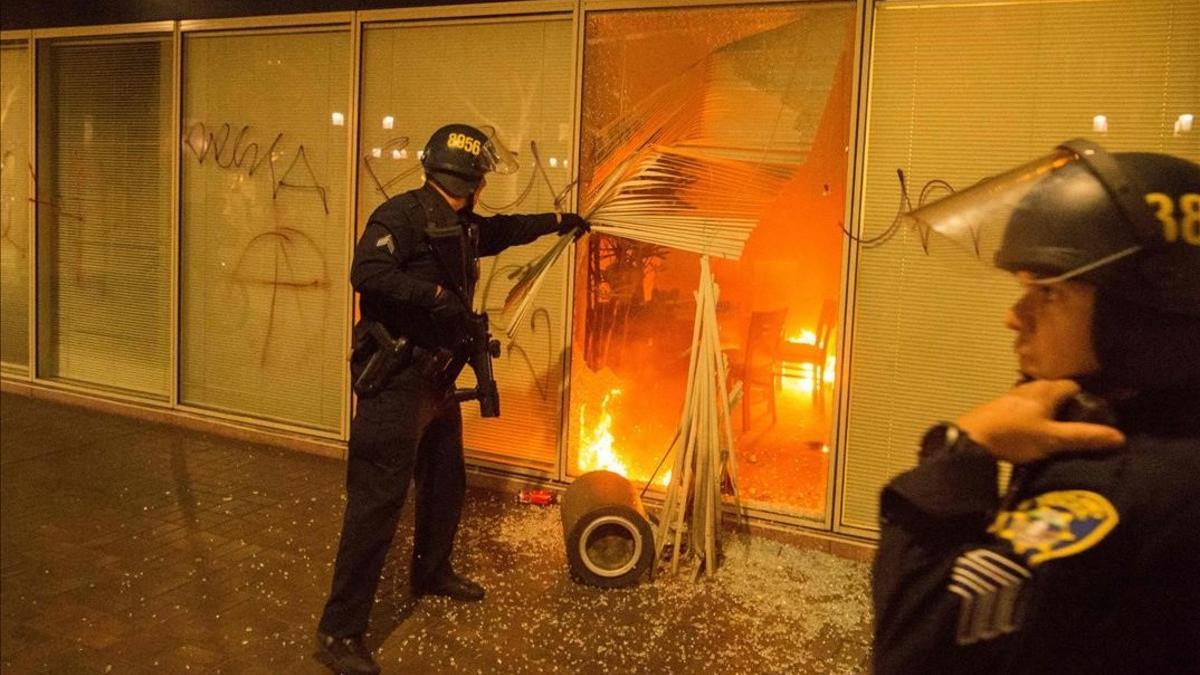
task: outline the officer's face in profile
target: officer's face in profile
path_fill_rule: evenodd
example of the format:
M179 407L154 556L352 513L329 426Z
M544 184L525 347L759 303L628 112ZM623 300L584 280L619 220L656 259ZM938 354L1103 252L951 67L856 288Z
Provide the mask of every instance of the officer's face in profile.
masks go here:
M1080 376L1095 372L1099 367L1093 344L1091 332L1095 299L1095 287L1088 283L1070 280L1049 284L1033 283L1037 276L1029 272L1018 272L1016 276L1024 291L1023 295L1006 313L1006 326L1017 333L1014 350L1018 358L1021 372L1028 377L1039 379L1056 379Z

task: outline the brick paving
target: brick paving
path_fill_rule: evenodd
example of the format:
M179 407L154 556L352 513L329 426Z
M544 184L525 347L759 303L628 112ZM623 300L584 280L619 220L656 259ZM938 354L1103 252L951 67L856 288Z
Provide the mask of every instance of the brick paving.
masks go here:
M4 673L327 673L311 656L312 630L327 591L342 512L343 462L5 393L0 396L0 667ZM442 598L412 600L405 584L412 521L404 519L387 567L368 639L387 673L745 673L866 672L869 659L868 571L865 564L744 535L730 537L724 566L712 581L664 577L634 589L603 591L579 586L567 579L557 509L519 505L509 496L472 487L459 540L457 567L489 588L484 603L460 606Z

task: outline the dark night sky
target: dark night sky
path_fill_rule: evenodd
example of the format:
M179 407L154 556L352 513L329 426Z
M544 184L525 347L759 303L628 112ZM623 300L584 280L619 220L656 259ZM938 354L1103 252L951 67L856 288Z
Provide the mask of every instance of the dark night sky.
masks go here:
M463 4L473 4L477 0L102 0L3 0L0 4L0 28L8 30L87 25L98 25L181 19L202 19L338 11Z

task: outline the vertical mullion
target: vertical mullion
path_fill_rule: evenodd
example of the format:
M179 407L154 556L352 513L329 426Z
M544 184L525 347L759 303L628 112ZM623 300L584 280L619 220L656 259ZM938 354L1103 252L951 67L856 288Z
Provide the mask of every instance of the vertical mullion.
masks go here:
M353 261L353 253L357 235L358 187L358 148L360 125L360 103L362 80L362 35L363 25L356 10L353 15L350 26L351 42L350 76L351 81L347 131L347 192L346 207L347 239L343 253L345 263L344 269L348 277ZM353 398L349 386L349 361L355 312L353 289L347 282L345 286L346 309L341 320L348 322L343 332L344 357L341 366L343 370L340 385L342 393L340 398L343 405L340 438L348 440L353 403Z
M855 295L857 291L857 273L861 249L850 238L843 238L843 254L841 298L836 325L839 331L838 350L836 357L833 418L831 432L833 459L827 479L825 527L839 532L846 493L846 454L848 436L850 395L850 364L853 355ZM861 235L862 193L865 176L866 116L869 110L869 71L872 53L875 3L856 0L856 47L853 71L855 80L852 94L846 195L843 210L848 229L854 232L856 223Z
M30 97L29 120L26 131L29 151L29 186L26 193L32 190L33 198L27 202L28 253L29 269L27 283L28 303L27 312L28 340L27 369L26 379L32 382L37 376L37 319L38 251L37 226L38 222L37 185L37 123L38 119L37 40L31 36L28 41L28 76Z
M181 160L180 137L183 89L182 78L182 35L178 20L173 23L172 46L172 72L171 135L171 181L170 190L171 218L170 244L171 248L168 295L170 299L169 360L170 367L168 406L173 409L179 405L180 371L181 358L180 351L180 318L182 301L180 275L182 233L181 200Z
M574 296L575 291L577 246L573 244L567 253L566 260L567 270L562 292L564 313L560 386L559 425L557 464L555 473L557 480L565 482L568 478L569 456L571 389L573 354ZM570 151L572 170L570 177L575 182L570 201L573 209L578 209L578 187L582 106L584 53L586 28L584 0L576 0L572 13L572 28L575 48L572 55L573 89L573 102L571 112L571 136L572 142Z

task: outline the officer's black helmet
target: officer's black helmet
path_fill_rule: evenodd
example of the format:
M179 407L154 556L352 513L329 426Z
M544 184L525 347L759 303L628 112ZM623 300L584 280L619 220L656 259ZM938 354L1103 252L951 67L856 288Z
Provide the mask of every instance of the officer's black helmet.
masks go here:
M1169 155L1146 153L1108 153L1091 142L1077 140L1061 144L1052 154L906 214L917 225L948 236L991 258L996 266L1009 271L1036 271L1045 284L1076 277L1093 283L1107 292L1160 312L1200 316L1200 165Z
M1180 158L1156 153L1108 153L1087 141L1070 141L1049 155L906 214L913 225L951 237L1007 271L1034 271L1040 284L1076 278L1097 286L1091 337L1101 366L1096 376L1104 387L1140 390L1200 386L1200 351L1194 347L1200 332L1200 165Z
M422 164L428 177L453 196L464 198L474 193L486 173L494 171L505 175L517 171L517 161L498 139L494 128L486 126L479 128L463 124L450 124L440 128L429 138L421 157Z

